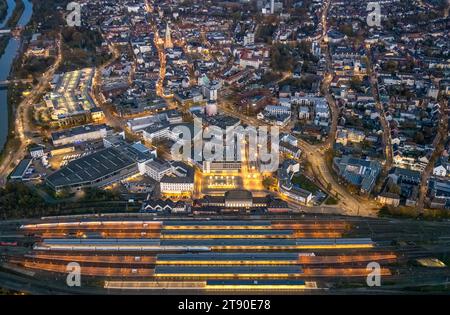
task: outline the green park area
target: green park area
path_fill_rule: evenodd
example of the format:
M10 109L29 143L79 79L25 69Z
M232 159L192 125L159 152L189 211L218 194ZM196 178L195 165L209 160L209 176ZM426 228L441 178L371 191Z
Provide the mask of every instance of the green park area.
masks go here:
M292 183L297 185L301 187L300 188L310 191L312 194L316 194L320 189L319 187L305 176L303 174L299 174L301 175L294 176L292 180Z

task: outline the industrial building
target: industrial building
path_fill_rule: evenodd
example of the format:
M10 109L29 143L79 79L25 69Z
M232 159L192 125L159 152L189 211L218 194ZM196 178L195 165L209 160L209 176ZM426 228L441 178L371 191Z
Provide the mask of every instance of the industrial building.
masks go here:
M25 176L27 171L30 167L32 163L32 159L22 159L12 172L9 177L12 180L23 180Z
M95 140L102 139L107 136L108 128L105 124L95 125L90 124L72 128L65 130L53 132L51 135L52 141L54 146L62 146L70 144L80 143Z
M137 149L132 145L125 144L118 147L109 147L92 154L70 162L64 167L47 177L46 182L48 186L57 192L66 189L70 191L76 191L88 187L104 187L137 174L145 174L145 164L150 160L154 158L154 155L148 151L144 152Z

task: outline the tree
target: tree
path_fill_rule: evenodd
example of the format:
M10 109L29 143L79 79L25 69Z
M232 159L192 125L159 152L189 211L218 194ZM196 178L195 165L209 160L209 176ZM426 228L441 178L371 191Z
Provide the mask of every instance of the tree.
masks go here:
M270 189L276 186L277 182L277 180L273 177L264 177L262 183L265 188L269 190Z
M54 213L52 212L56 209L51 205L46 204L42 197L41 197L27 186L21 183L8 183L5 188L0 188L0 206L2 219L12 219L38 217L44 215Z
M269 72L264 73L261 78L261 82L264 84L267 84L278 80L282 77L280 75L275 73L271 71L267 71Z
M274 71L292 71L294 68L294 61L290 47L286 45L277 44L272 46L271 59L271 66Z
M389 192L392 193L399 195L401 192L401 187L399 185L392 183L389 188Z
M362 83L361 79L355 76L351 78L349 83L351 88L356 91L360 91L361 89Z
M346 35L346 36L351 37L354 35L353 30L353 28L351 24L344 24L339 27L341 32Z
M260 25L257 30L257 32L255 38L257 42L260 42L271 43L273 34L276 28L277 27L272 24L263 24L265 25Z
M388 71L386 72L395 73L397 71L398 67L398 63L395 61L389 60L389 61L382 65L383 70Z
M84 189L85 195L83 199L83 201L115 201L120 199L120 194L118 191L114 190L105 190L94 187L89 187Z
M415 134L415 142L418 144L424 144L425 138L423 133L419 131Z

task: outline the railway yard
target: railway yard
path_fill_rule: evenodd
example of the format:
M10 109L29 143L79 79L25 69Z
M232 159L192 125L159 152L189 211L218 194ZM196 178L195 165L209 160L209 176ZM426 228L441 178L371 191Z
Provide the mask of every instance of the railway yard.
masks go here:
M1 222L0 247L1 261L0 280L12 290L22 282L27 284L22 291L33 293L136 293L140 294L183 293L207 294L240 293L248 291L274 294L305 293L323 294L335 292L376 293L391 293L426 292L434 288L447 289L449 275L450 223L412 220L378 219L318 215L238 217L172 217L116 215L74 216L5 222ZM73 261L80 265L81 287L66 286L67 265ZM380 265L381 286L368 286L366 281L372 270L367 265L374 262Z

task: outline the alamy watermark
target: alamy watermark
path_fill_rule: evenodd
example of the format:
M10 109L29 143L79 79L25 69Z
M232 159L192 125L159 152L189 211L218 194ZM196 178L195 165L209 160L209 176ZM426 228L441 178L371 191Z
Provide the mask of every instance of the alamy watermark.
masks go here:
M79 263L75 262L72 262L68 264L67 263L66 270L68 273L66 280L66 284L70 287L75 287L73 286L80 287L81 285L81 267Z
M67 25L71 27L77 26L77 27L81 26L81 7L80 3L76 2L71 2L67 4L66 9L67 11L71 11L67 14L66 19Z
M367 5L366 11L370 12L368 15L366 20L369 27L381 27L381 6L379 2L369 2Z
M375 262L371 262L366 266L366 270L369 272L366 279L366 282L369 287L372 287L377 286L377 287L381 286L381 267L379 263Z
M261 126L257 127L251 126L244 127L241 125L227 127L223 129L217 126L208 126L203 128L202 119L194 118L193 129L185 125L176 126L171 131L177 140L171 147L171 155L173 160L193 160L197 162L210 161L223 161L230 162L247 160L245 161L257 163L261 172L273 172L278 169L279 161L279 128L276 126Z

